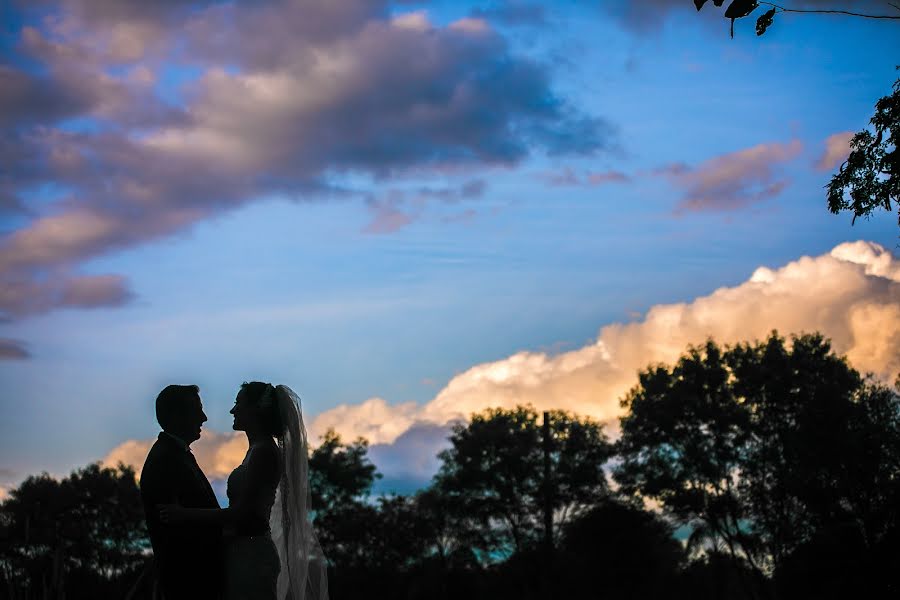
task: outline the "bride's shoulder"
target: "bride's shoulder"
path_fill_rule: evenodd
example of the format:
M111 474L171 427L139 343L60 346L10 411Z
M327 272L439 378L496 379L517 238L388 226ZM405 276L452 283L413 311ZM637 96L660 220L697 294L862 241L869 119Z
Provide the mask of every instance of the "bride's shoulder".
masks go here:
M255 462L277 462L280 458L280 452L274 441L270 443L266 442L255 444L248 449L248 457Z
M251 447L248 452L248 461L250 464L250 469L256 472L260 475L268 479L269 475L276 476L279 471L281 458L278 446L274 443L262 443Z

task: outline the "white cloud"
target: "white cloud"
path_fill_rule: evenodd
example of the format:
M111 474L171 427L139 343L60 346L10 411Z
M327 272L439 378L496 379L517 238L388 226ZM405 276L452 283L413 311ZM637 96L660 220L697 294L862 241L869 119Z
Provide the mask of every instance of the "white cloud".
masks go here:
M524 351L498 361L477 365L453 378L431 401L421 406L405 404L394 408L377 398L358 405L343 405L324 413L312 422L313 430L332 425L344 437L366 436L372 443L390 443L415 423L443 424L489 407L510 407L527 402L539 409L563 408L613 423L620 414L619 399L636 381L637 372L653 362L674 362L689 344L702 343L708 336L723 344L763 338L774 328L783 334L820 331L831 338L836 351L847 355L854 367L889 382L900 369L900 261L880 245L861 241L839 245L827 254L816 257L803 257L780 268L759 267L742 285L719 289L692 302L652 306L642 321L604 326L593 344L557 355Z
M618 401L637 380L637 372L653 362L674 362L689 344L700 344L708 337L725 344L764 338L773 328L784 334L819 331L831 338L836 352L846 354L855 368L891 382L900 369L900 260L883 247L868 241L840 244L829 253L814 257L802 257L779 268L760 267L739 286L722 288L690 302L652 306L642 321L604 326L595 341L579 349L559 354L523 351L497 361L476 365L453 378L432 400L422 406L414 403L391 405L382 398L372 398L355 405L341 405L323 413L308 424L313 441L331 426L347 441L361 435L379 448L390 464L385 466L397 473L421 475L435 464L431 455L447 432L446 425L489 407L511 407L528 402L538 410L562 408L593 417L614 425L621 412ZM241 460L247 444L240 435L208 433L195 445L199 463L211 478L222 478ZM120 459L140 465L151 442L129 441L114 449L106 460L113 463ZM396 444L419 449L405 453L391 452L387 446ZM433 434L434 444L422 439Z
M7 490L4 486L0 486L0 502L1 502L6 499L9 495L8 491Z

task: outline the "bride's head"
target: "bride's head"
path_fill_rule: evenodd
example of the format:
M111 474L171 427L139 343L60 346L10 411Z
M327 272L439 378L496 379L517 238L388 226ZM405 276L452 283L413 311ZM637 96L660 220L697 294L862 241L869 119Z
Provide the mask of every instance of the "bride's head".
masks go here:
M273 437L279 437L283 434L284 426L281 419L276 396L276 388L269 383L261 382L244 382L237 395L234 406L230 412L234 417L233 429L239 431L264 433Z

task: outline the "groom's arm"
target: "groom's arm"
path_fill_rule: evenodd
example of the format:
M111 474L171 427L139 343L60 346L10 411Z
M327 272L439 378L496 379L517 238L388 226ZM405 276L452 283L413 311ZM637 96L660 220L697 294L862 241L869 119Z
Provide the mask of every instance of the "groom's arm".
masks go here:
M158 507L161 504L175 503L179 502L179 489L177 471L178 465L167 463L171 462L164 460L165 456L150 456L141 473L140 487L148 528L164 531L170 526L160 521Z
M159 508L160 521L173 525L183 523L224 525L240 521L252 513L259 501L257 494L266 492L273 484L277 485L279 477L278 469L279 459L277 452L274 448L261 447L250 454L246 462L246 477L245 492L232 500L232 505L227 508L192 508L180 506L178 502L162 504Z

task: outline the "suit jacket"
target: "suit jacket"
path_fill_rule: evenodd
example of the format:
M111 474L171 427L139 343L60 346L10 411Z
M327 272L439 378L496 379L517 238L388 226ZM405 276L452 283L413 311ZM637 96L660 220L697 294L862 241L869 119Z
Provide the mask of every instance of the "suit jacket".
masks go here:
M193 454L168 434L161 433L148 454L141 475L140 488L148 530L161 583L167 599L179 598L218 599L223 580L222 563L222 532L220 526L187 524L169 525L159 521L158 504L174 503L191 508L219 508L219 504L209 483L197 464Z

